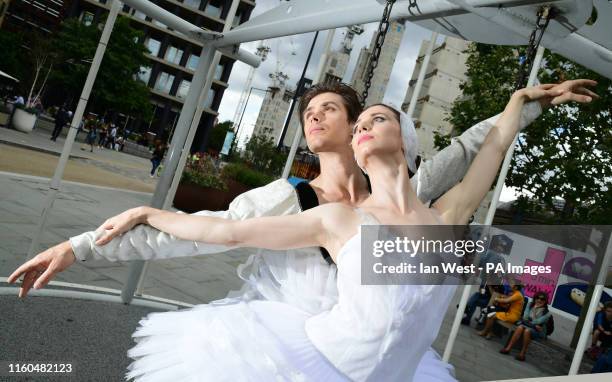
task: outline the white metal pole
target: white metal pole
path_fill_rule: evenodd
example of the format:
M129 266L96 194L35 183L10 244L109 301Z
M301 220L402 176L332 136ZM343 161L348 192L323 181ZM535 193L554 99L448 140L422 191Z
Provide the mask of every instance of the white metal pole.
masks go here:
M215 52L213 59L208 71L204 85L199 94L197 103L195 113L192 117L187 136L184 142L182 151L169 188L163 202L162 209L169 209L172 205L173 200L189 153L196 132L199 124L204 107L203 104L208 94L209 89L211 88L217 66L222 56L221 52ZM233 0L225 20L223 32L228 32L232 26L240 0ZM142 267L141 273L138 278L135 294L142 295L144 285L145 275L148 269L148 261L145 261ZM195 86L192 82L190 89ZM182 110L181 116L184 114Z
M188 156L204 109L204 102L212 85L217 65L218 65L222 56L221 52L216 52L212 63L204 86L200 94L195 114L190 126L188 135L179 160L178 166L173 178L172 183L165 200L163 209L169 209L172 205L177 188ZM240 0L233 0L225 21L223 32L227 32L231 29L233 22Z
M518 136L518 133L513 142L509 148L504 159L496 185L491 203L485 220L484 225L491 225L497 206L513 154ZM449 361L459 329L461 320L465 309L472 285L465 285L453 323L444 351L443 358L445 362ZM537 74L540 68L545 49L544 47L540 46L537 51L527 85L525 87L533 86L537 77Z
M325 43L324 48L324 52L320 59L320 60L317 72L313 81L313 84L317 84L322 80L327 59L335 33L335 29L333 29L328 32ZM303 136L303 129L297 129L289 152L285 166L281 177L287 179L289 176L294 159L300 142Z
M61 182L72 148L80 122L82 118L103 57L118 14L123 4L118 0L114 0L112 4L90 68L76 109L71 122L69 131L63 147L59 161L49 186L44 209L35 234L28 250L27 259L32 258L37 249L46 224L47 219L60 188Z
M151 203L151 206L155 208L162 208L165 202L167 193L171 185L174 174L177 169L181 152L185 144L190 126L194 116L201 91L205 83L214 57L215 48L206 42L202 48L202 50L198 64L193 79L184 103L166 159L166 163L156 187ZM130 263L128 278L123 288L121 297L123 302L127 304L133 299L135 291L141 275L144 264L144 260L135 260Z
M416 106L427 71L434 47L438 36L437 30L432 33L430 41L425 55L421 64L421 66L413 92L410 103L408 109L406 113L408 118L412 118L415 110Z
M572 361L568 375L577 375L587 344L591 337L591 323L593 322L605 283L609 267L612 260L612 233L608 239L608 244L601 267L598 271L598 275L595 286L583 325L582 329Z

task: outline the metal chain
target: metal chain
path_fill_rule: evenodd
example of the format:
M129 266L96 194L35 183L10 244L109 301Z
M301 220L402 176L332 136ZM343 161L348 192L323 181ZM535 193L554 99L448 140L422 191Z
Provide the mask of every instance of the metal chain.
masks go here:
M514 91L524 88L526 84L527 74L531 72L533 66L533 62L542 38L550 20L555 17L554 9L549 6L543 6L537 13L536 25L530 36L526 56L524 60L520 64L515 85ZM527 154L527 150L522 141L519 137L518 142L521 151L530 163L532 163L531 159Z
M396 0L387 0L382 18L379 24L377 34L375 45L371 54L368 65L364 90L361 99L361 103L362 109L365 105L372 79L374 75L374 71L378 65L378 61L385 38L390 25L389 20L392 8Z
M533 62L542 38L547 27L551 19L554 18L554 10L549 6L544 6L538 11L537 16L536 25L529 38L525 59L520 64L514 90L518 90L524 87L529 74L531 71L533 66Z

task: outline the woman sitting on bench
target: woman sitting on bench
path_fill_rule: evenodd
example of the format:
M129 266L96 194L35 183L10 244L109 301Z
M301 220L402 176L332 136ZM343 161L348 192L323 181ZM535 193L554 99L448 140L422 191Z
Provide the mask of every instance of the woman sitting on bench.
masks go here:
M492 335L491 331L492 331L495 321L498 320L513 324L520 319L522 310L523 310L524 300L523 294L521 293L522 287L518 280L511 279L510 284L512 291L508 296L502 297L496 297L494 300L495 305L484 309L487 319L484 329L477 334L483 336L487 339L491 339Z
M509 354L513 346L518 340L522 338L522 345L520 353L515 357L517 360L524 361L527 348L532 339L541 339L545 338L547 334L547 330L546 326L551 316L547 303L548 299L547 294L543 292L537 292L534 296L533 300L527 307L524 313L522 322L518 326L506 347L500 350L501 354Z

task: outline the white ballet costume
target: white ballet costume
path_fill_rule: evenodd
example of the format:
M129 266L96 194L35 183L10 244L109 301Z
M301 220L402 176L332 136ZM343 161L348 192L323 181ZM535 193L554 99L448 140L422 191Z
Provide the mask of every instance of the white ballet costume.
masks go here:
M320 271L309 272L310 276L337 281L337 288L330 288L329 301L318 301L300 306L281 301L284 295L299 298L301 281L296 283L296 290L283 292L278 300L250 300L244 297L228 298L182 311L152 313L142 320L133 336L137 343L127 354L135 360L129 366L126 378L138 381L343 381L455 381L450 372L451 366L441 361L435 352L429 349L436 336L455 289L454 285L361 285L360 232L344 244L338 255L337 276ZM364 224L377 224L372 216L358 210ZM275 291L260 282L256 287L259 292ZM319 257L322 266L333 270ZM314 291L311 296L322 296L320 291ZM320 305L329 307L321 312Z

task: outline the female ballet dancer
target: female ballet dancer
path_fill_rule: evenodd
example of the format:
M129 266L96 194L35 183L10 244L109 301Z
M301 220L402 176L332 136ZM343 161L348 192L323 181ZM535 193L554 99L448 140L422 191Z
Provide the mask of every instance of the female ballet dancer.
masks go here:
M137 360L130 366L129 377L146 380L188 379L289 380L411 380L421 356L434 339L454 288L438 286L363 286L359 280L360 224L465 224L491 185L502 157L518 129L518 116L525 100L556 96L549 85L519 91L513 95L497 125L491 131L464 180L442 197L429 209L420 202L410 184L407 170L416 155L416 139L408 121L386 106L378 105L367 109L359 118L352 143L356 158L370 176L373 194L356 210L341 204L327 204L294 216L231 221L209 217L189 216L142 207L144 220L134 223L145 223L184 239L231 245L281 249L314 246L324 246L338 265L338 303L329 311L313 316L280 302L260 301L223 306L205 305L181 312L155 313L148 316L134 335L140 341L128 354ZM123 232L111 229L99 244ZM10 279L16 279L21 273L18 269Z

